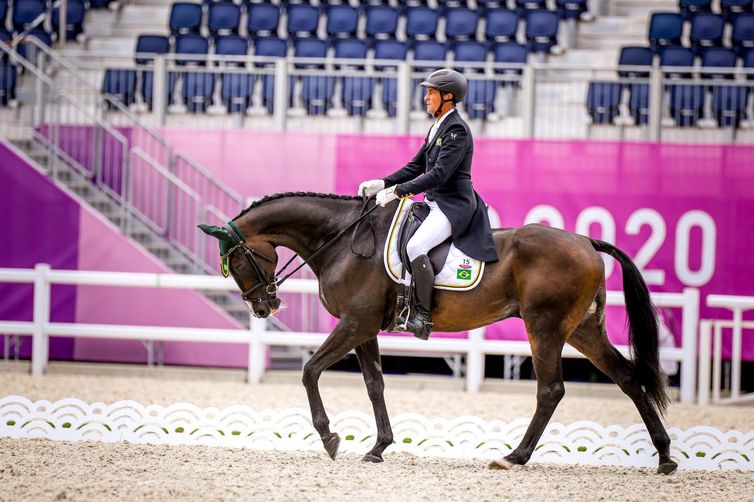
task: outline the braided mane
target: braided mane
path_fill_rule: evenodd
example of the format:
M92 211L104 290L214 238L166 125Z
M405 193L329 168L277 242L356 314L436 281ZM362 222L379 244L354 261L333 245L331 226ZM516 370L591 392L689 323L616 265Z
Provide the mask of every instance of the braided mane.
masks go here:
M233 220L234 220L242 216L250 210L268 202L288 197L313 197L326 199L343 200L361 200L361 197L357 196L332 194L311 192L285 192L269 195L264 197L251 203L249 207L241 211Z

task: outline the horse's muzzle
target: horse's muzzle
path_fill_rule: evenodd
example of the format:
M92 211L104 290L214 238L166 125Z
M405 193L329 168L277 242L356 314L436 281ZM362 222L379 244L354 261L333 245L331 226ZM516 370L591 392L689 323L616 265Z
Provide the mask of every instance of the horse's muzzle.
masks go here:
M276 297L272 297L262 301L254 303L247 301L245 302L252 315L258 318L266 318L278 311L281 303L280 299Z

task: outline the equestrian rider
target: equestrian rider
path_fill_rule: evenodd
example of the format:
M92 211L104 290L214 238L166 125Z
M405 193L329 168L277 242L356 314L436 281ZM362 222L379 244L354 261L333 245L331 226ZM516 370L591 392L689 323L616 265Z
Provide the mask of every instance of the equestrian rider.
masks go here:
M431 311L434 279L435 275L428 254L430 250L452 236L454 245L470 257L486 262L498 261L485 203L472 187L471 172L473 141L469 127L456 109L456 104L464 99L468 83L462 74L450 69L441 69L432 73L420 85L426 88L424 100L427 112L434 117L435 121L418 153L403 167L385 178L366 181L359 186L359 194L377 195L376 203L383 207L394 200L422 193L431 212L407 244L407 253L410 260L414 285L415 306L414 314L407 323L407 329L419 338L427 340L433 328Z

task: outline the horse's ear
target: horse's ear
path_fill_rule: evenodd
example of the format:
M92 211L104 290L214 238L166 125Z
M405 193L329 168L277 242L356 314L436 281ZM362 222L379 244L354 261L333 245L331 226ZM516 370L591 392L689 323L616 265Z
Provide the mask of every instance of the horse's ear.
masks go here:
M206 234L213 236L222 241L234 242L235 240L230 234L226 228L212 225L200 224L197 226Z

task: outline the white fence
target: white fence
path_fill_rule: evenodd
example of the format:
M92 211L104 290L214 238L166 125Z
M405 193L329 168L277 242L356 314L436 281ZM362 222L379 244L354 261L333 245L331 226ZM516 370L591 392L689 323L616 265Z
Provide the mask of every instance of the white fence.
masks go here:
M272 346L319 347L328 333L267 331L267 320L252 318L250 331L241 330L68 323L50 322L51 284L144 287L235 291L237 287L231 279L201 275L189 275L53 270L46 264L39 264L33 269L0 269L0 283L34 283L33 321L29 322L15 321L0 321L0 333L33 336L32 351L32 374L42 374L47 367L49 336L59 336L81 338L105 338L138 340L237 343L249 344L248 377L249 382L261 382L264 373L266 348ZM397 351L415 355L440 353L463 355L466 359L466 387L469 392L478 392L484 379L484 358L486 354L531 356L528 341L485 340L483 327L469 332L467 338L449 339L433 339L428 343L411 337L393 336L380 336L380 347L385 352ZM693 403L695 399L696 379L696 337L699 315L699 291L693 288L687 288L681 293L652 293L652 299L658 307L682 308L682 346L678 348L662 348L660 354L662 359L681 362L681 402ZM316 280L290 279L281 288L282 293L319 294ZM609 291L607 297L607 305L624 305L623 293ZM564 347L563 357L584 357L570 347ZM622 354L628 355L628 346L618 346Z

